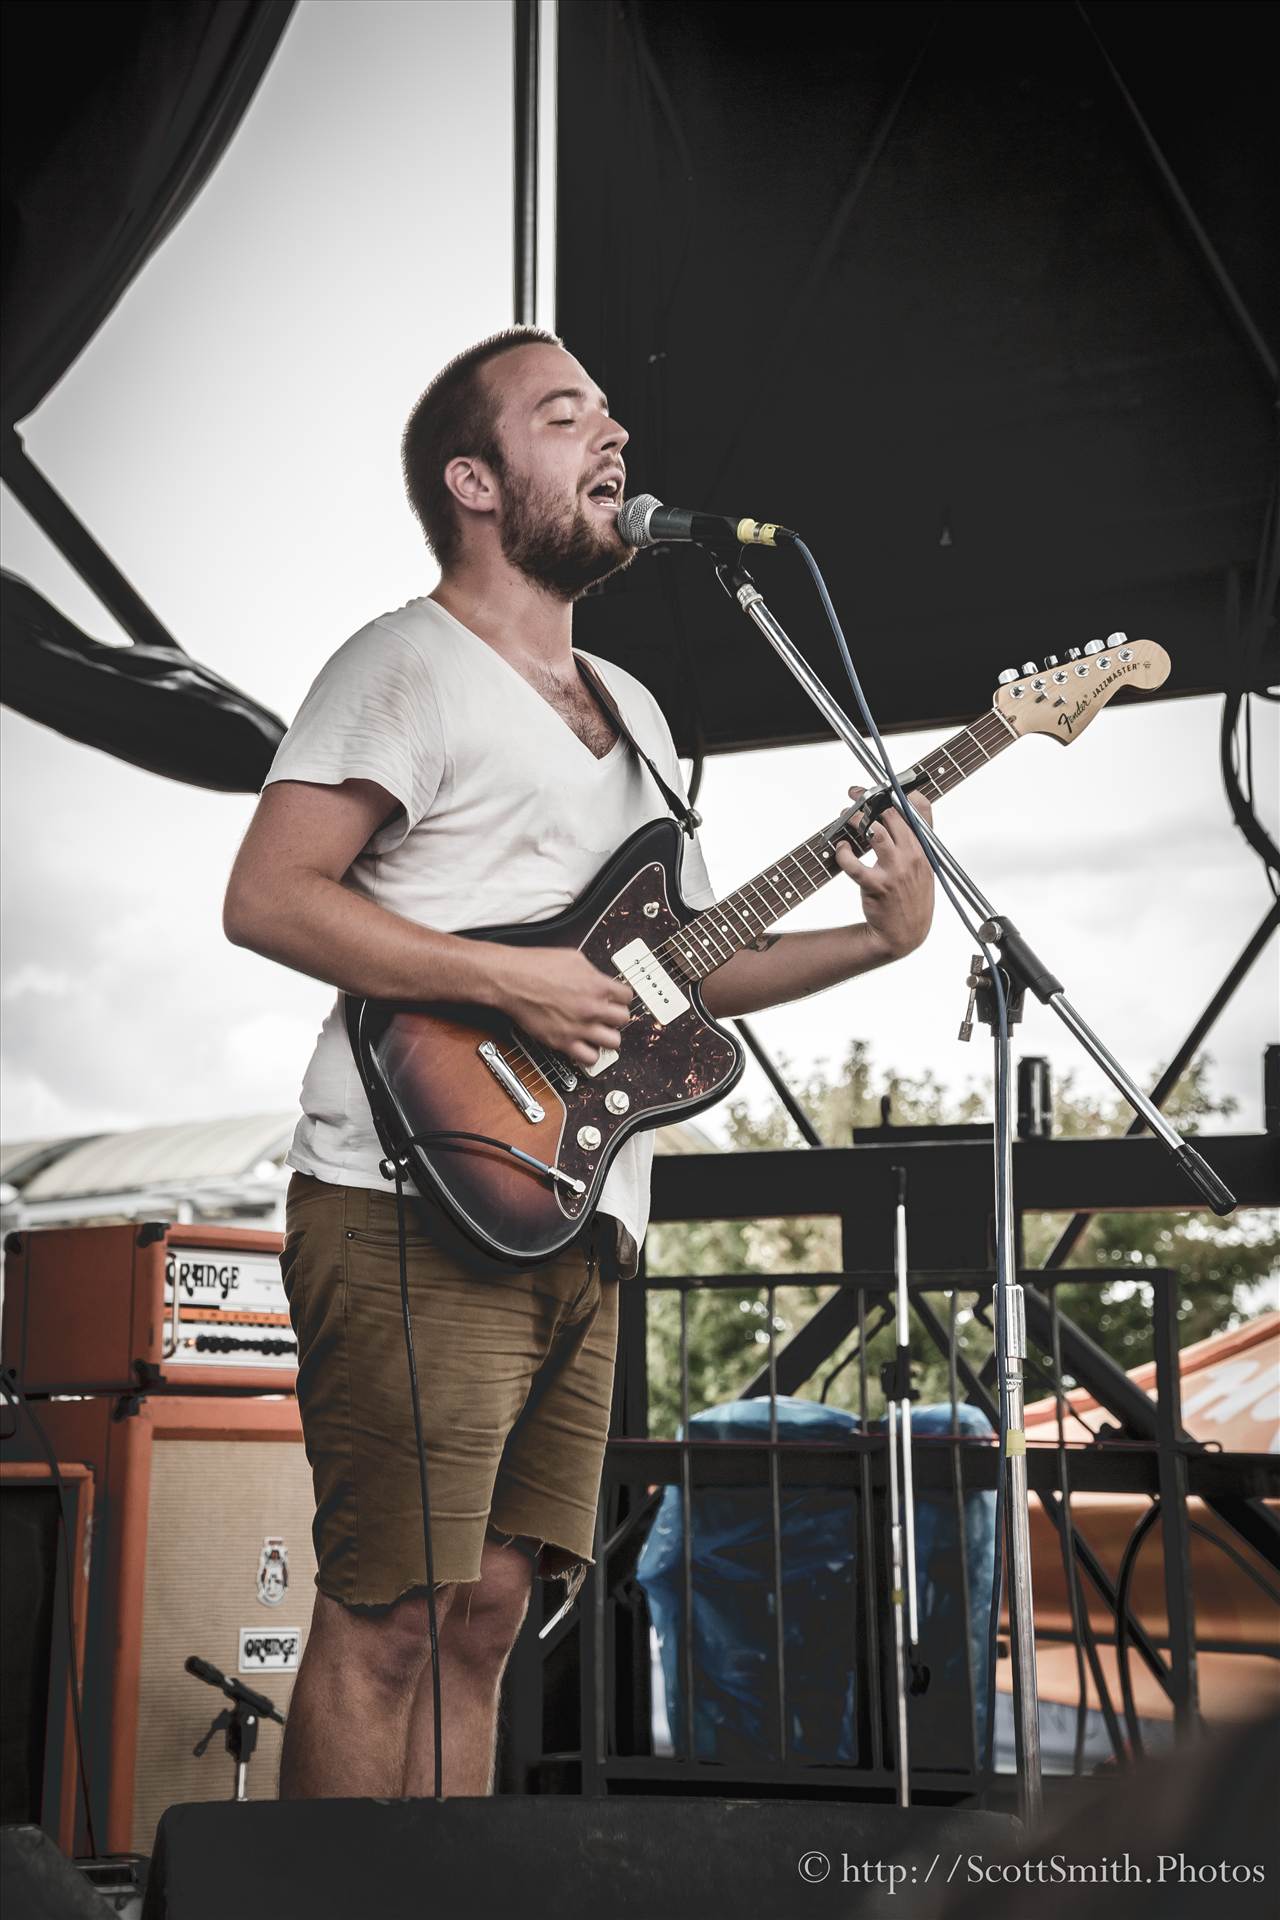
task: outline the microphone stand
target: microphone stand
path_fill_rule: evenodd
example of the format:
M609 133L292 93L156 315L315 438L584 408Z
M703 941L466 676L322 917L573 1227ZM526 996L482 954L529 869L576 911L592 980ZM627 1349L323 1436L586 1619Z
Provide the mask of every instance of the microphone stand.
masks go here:
M210 1663L193 1654L184 1662L185 1670L223 1693L233 1704L220 1712L192 1751L196 1757L202 1758L216 1732L225 1731L225 1746L235 1765L235 1783L231 1797L236 1803L248 1800L247 1776L249 1764L257 1744L259 1720L269 1719L283 1725L284 1718L271 1699L222 1672Z
M1043 1803L1028 1511L1029 1494L1023 1418L1022 1367L1026 1349L1024 1301L1016 1279L1012 1232L1000 1236L996 1277L1005 1347L1002 1370L1008 1438L1006 1469L1008 1571L1014 1685L1016 1752L1022 1818L1029 1828L1040 1825ZM1177 1132L1068 1001L1063 987L1006 916L999 914L933 829L917 815L914 826L955 888L982 917L981 939L1000 954L1000 969L1010 992L1010 1016L1028 987L1054 1013L1177 1160L1205 1202L1219 1215L1232 1212L1236 1200L1201 1155ZM742 563L741 550L730 560L714 547L698 541L711 556L719 583L767 640L837 735L850 749L872 781L865 805L893 804L883 770L842 709L793 644ZM980 1017L994 1022L997 1076L1002 1066L995 991L984 966L970 974L970 1020L976 1002ZM1012 1195L1012 1103L1006 1099L995 1143L996 1163L1005 1170L1004 1191Z
M895 1238L895 1356L880 1372L886 1402L889 1460L890 1593L893 1616L897 1737L896 1762L898 1806L910 1806L908 1696L925 1692L930 1672L919 1661L919 1628L912 1445L908 1278L909 1274L906 1217L906 1169L897 1167L896 1174Z

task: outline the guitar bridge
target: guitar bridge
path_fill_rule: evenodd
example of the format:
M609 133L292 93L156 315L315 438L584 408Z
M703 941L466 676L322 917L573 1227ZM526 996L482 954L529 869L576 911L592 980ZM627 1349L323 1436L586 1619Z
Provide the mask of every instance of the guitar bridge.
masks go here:
M502 1058L492 1041L485 1041L478 1048L478 1055L485 1063L526 1119L533 1125L545 1119L545 1111Z

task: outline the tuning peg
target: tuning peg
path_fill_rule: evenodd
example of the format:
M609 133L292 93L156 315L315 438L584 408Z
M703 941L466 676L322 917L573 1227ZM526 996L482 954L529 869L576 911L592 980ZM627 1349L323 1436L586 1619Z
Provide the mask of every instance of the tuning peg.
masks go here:
M1018 679L1020 675L1018 668L1010 668L1000 672L998 676L998 685L1006 685Z
M1072 661L1078 660L1081 656L1081 649L1077 647L1070 647L1066 649L1065 660Z
M1025 662L1020 670L1022 675L1030 675L1036 673L1036 663L1033 661Z
M1083 650L1085 656L1092 656L1104 651L1106 643L1102 639L1095 638L1087 642Z
M1053 654L1045 656L1044 669L1047 670L1058 665L1058 656Z
M1108 636L1107 646L1112 647L1118 647L1127 644L1127 635L1123 632L1115 632Z

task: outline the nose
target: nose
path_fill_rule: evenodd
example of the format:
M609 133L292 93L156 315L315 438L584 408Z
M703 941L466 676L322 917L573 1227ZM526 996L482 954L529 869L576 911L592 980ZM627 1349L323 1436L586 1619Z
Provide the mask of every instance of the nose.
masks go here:
M596 443L600 451L614 451L620 453L629 440L629 434L620 424L608 416L602 424Z

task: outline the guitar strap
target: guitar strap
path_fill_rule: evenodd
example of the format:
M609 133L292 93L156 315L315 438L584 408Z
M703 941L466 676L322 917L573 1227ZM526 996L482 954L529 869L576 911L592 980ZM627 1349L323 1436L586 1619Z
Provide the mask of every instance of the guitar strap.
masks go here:
M703 821L695 809L681 801L659 772L651 759L638 744L622 717L614 700L602 678L578 652L574 655L581 674L600 705L619 733L645 765L656 783L668 808L677 819L685 833L691 838Z

